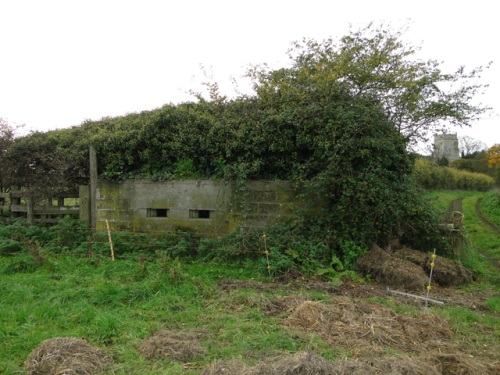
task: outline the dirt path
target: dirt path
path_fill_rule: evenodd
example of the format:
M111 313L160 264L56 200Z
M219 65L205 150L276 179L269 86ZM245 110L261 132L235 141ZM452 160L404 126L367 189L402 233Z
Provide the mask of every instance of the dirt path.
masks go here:
M483 223L487 225L490 229L497 233L500 233L500 228L496 226L496 225L492 223L487 219L484 216L481 210L481 206L482 198L478 198L478 199L475 205L475 211L477 215Z

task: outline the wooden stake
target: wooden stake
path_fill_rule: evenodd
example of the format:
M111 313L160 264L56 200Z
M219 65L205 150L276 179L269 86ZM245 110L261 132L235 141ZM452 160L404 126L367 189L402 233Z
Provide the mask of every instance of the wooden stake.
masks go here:
M110 228L109 222L106 218L106 224L107 228L108 236L111 252L111 256L113 261L115 260L114 253L113 242L112 240Z
M89 168L90 174L89 189L89 213L90 217L89 220L89 224L91 232L94 232L96 230L97 214L97 206L96 202L97 192L97 162L96 151L94 146L89 146Z
M427 297L420 296L408 293L392 290L388 287L386 289L387 293L389 293L397 295L401 295L403 296L412 298L425 300L427 305L427 301L428 302L434 303L440 305L444 305L444 302L431 299L430 299Z

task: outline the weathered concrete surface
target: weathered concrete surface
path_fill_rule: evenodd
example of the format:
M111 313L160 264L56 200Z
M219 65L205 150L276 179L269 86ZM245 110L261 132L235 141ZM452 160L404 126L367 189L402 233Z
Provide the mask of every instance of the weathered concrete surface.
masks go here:
M435 160L439 160L440 158L445 157L448 161L450 163L460 158L459 149L459 144L457 134L434 134L434 147L433 156Z
M290 214L295 203L295 195L290 183L286 181L249 181L244 187L235 187L230 183L224 181L206 180L182 180L154 182L147 180L128 180L118 183L101 180L97 184L96 200L97 206L96 229L105 229L107 219L115 229L138 231L162 231L177 227L191 228L201 235L216 237L227 234L237 229L260 228L271 224Z

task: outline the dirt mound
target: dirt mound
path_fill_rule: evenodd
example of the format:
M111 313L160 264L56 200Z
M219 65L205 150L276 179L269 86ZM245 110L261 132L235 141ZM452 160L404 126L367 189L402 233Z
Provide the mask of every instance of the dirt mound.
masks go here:
M430 265L431 261L430 254L408 248L402 248L393 252L382 250L379 246L374 246L371 250L358 258L357 263L358 269L366 275L370 275L378 281L392 288L411 290L422 290L428 283L431 268ZM449 286L462 285L470 282L474 279L472 273L456 261L442 257L438 257L435 261L435 266L433 272L432 283L444 286Z
M26 371L31 375L78 375L82 374L89 375L97 374L104 371L113 362L111 358L107 356L104 350L94 347L84 340L70 337L64 338L54 338L43 341L30 355L25 363Z
M147 358L152 359L166 359L174 361L190 361L195 359L206 352L206 350L200 346L197 333L189 332L178 333L165 330L157 332L144 341L138 351Z
M442 286L454 286L466 284L472 282L474 279L472 273L459 263L453 260L441 257L437 257L434 263L435 263L432 280L436 283ZM404 248L395 252L394 251L394 256L400 259L405 259L422 268L427 275L430 273L430 258L429 254L408 248Z
M360 256L356 262L358 269L366 275L370 275L376 280L382 283L393 288L409 290L423 290L428 283L428 276L421 267L409 261L402 259L393 257L391 253L383 250L379 246L374 246L370 251Z
M372 357L384 352L385 348L389 347L406 352L423 351L442 346L444 340L451 338L453 334L448 323L437 316L424 311L415 316L397 314L385 307L363 301L355 301L339 297L332 300L331 304L307 301L297 307L285 321L285 325L291 327L308 334L315 333L329 343L346 347L357 357Z

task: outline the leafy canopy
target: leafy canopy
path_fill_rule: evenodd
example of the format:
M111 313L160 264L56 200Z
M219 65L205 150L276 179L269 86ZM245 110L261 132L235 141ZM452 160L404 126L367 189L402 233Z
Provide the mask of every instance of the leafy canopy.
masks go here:
M497 165L500 165L500 144L496 144L489 148L487 152L488 164L489 167L492 168Z
M405 30L393 31L382 26L376 27L372 23L366 27L348 34L337 41L330 39L319 42L315 40L305 40L295 43L288 53L292 65L286 69L269 70L266 65L253 67L247 74L253 80L255 92L262 100L266 100L272 95L286 91L297 93L307 91L321 92L327 99L335 86L343 86L355 97L368 94L377 98L398 131L412 144L427 139L433 133L444 128L448 125L459 126L469 126L490 108L480 105L472 104L472 100L485 85L476 82L484 68L479 67L467 73L464 67L460 67L453 73L443 73L439 63L434 60L422 61L415 58L419 48L405 44L402 40Z
M15 128L7 122L7 121L0 117L0 162L1 166L0 171L0 192L9 191L11 182L10 179L9 166L6 162L5 158L8 149L14 141Z
M391 237L403 235L414 240L422 239L423 227L428 232L432 214L424 209L412 179L413 158L408 152L408 143L423 137L443 120L451 119L465 126L469 120L486 109L469 105L468 98L480 86L472 85L445 92L438 85L475 77L476 72L467 75L461 70L453 75L442 74L436 62L414 62L409 58L416 52L399 41L400 34L370 27L341 38L339 46L330 40L319 43L311 41L296 44L290 55L292 62L291 67L274 70L254 68L248 72L254 80L255 95L229 99L219 94L217 85L208 85L213 100L164 106L156 110L87 122L76 128L42 134L32 134L16 143L7 154L16 166L16 180L31 188L36 181L49 188L61 184L72 187L89 173L85 162L87 147L94 144L98 158L98 171L101 177L117 180L128 178L170 179L175 178L219 178L235 181L251 179L291 179L301 190L309 209L301 213L294 225L297 234L327 244L318 255L327 265L334 259L329 251L340 253L347 248L368 248L375 242L386 243Z

